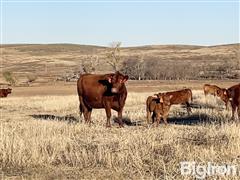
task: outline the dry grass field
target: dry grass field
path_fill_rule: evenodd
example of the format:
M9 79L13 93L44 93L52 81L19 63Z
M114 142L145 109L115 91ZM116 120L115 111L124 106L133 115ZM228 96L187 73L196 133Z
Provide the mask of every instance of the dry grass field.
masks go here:
M53 93L54 89L50 92L39 95L32 93L23 94L24 89L16 88L16 93L1 99L0 142L0 179L124 179L194 179L194 176L181 176L180 171L180 161L195 161L203 164L209 162L220 164L240 165L240 122L230 120L231 115L230 111L224 109L224 103L210 95L206 102L202 90L193 89L193 113L188 117L184 107L172 105L168 125L161 124L158 128L146 125L145 101L148 96L154 94L155 90L149 90L149 86L143 91L135 92L134 85L127 87L131 90L128 95L124 112L124 120L129 124L120 129L116 123L111 129L105 128L106 118L104 110L93 110L92 119L94 123L90 126L83 123L78 114L78 98L75 92L75 86L71 85L73 89L67 93ZM239 179L239 176L213 176L217 179ZM171 89L171 84L165 85L165 90ZM35 90L39 87L25 87L26 92L28 88ZM235 83L235 82L223 84L227 87ZM178 88L183 88L180 82ZM172 87L177 88L176 82ZM38 88L43 91L44 87ZM198 87L203 86L199 83Z

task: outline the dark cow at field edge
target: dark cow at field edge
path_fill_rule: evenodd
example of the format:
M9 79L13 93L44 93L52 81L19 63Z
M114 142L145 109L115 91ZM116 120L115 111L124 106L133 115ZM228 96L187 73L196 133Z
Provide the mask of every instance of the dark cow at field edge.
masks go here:
M12 91L12 89L10 88L6 88L8 89L0 89L0 97L2 98L3 97L7 97L9 93L10 95Z
M127 75L125 76L119 72L114 73L101 75L97 74L85 74L81 75L77 82L77 89L80 103L79 107L80 115L83 113L86 124L91 122L91 115L92 109L97 108L95 109L104 108L107 116L107 121L106 126L111 127L110 121L111 115L111 109L112 109L118 112L118 122L120 127L123 127L122 114L125 103L127 96L127 91L125 83L128 79Z

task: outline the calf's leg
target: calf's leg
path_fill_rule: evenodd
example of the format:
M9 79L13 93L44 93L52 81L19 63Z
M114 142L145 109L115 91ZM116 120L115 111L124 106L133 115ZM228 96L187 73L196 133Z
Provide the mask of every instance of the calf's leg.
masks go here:
M166 126L168 124L167 119L167 115L163 116L163 119Z
M190 104L188 103L190 102L186 102L187 110L188 115L189 117L191 112L192 113Z

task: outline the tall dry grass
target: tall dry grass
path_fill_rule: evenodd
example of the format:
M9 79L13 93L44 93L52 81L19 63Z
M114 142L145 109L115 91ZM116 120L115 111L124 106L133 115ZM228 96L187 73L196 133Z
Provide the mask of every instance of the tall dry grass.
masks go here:
M206 102L203 94L199 91L194 91L194 105L193 114L188 118L186 110L179 106L172 107L169 119L169 125L161 125L157 128L153 126L147 126L145 123L145 100L150 93L130 93L127 99L124 116L134 121L144 122L137 126L125 126L125 128L119 128L116 126L110 129L105 128L106 119L104 110L94 110L92 114L92 119L94 123L91 126L73 121L62 120L62 117L75 117L78 121L78 100L77 96L61 96L11 97L1 100L0 141L0 173L3 178L13 177L18 178L43 179L67 179L65 178L76 179L82 178L89 179L104 179L108 178L115 179L137 178L150 179L192 179L192 176L182 176L179 169L181 161L195 161L200 163L213 162L221 164L226 163L233 165L238 165L240 161L240 142L239 123L230 120L230 112L224 109L224 105L220 100L216 100L212 97ZM238 177L213 177L215 178L236 179Z

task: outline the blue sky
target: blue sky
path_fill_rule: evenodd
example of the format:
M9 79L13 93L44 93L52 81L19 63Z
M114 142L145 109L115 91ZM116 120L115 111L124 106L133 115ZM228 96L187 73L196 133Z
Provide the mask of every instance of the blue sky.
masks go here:
M239 1L234 1L190 2L183 1L161 2L96 2L40 2L24 2L10 1L5 0L2 4L2 43L6 44L13 43L67 43L86 44L107 46L114 41L118 41L122 42L123 46L134 46L154 44L182 44L211 45L235 43L239 43Z

